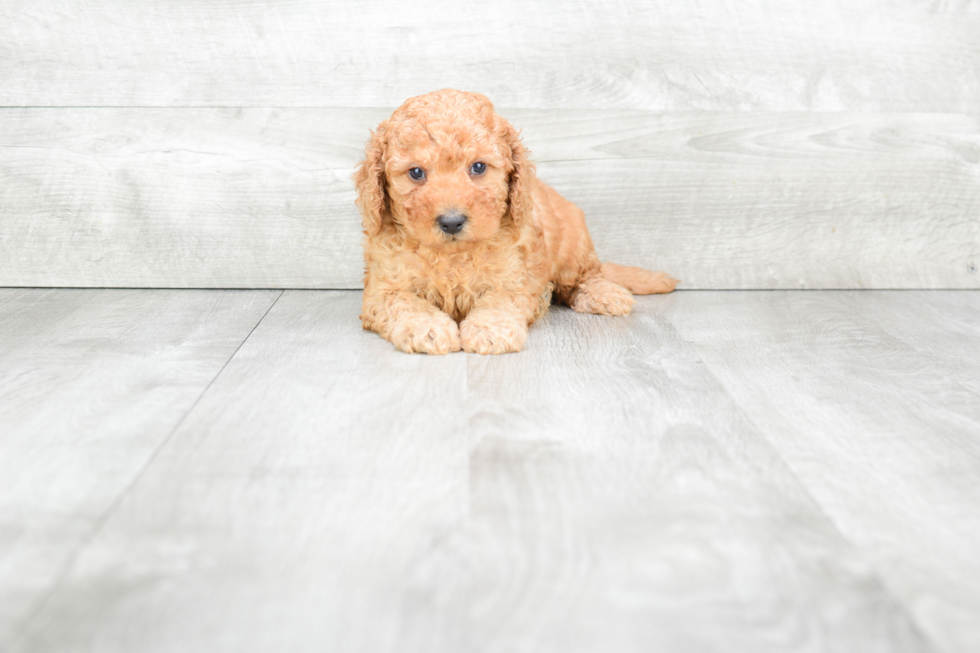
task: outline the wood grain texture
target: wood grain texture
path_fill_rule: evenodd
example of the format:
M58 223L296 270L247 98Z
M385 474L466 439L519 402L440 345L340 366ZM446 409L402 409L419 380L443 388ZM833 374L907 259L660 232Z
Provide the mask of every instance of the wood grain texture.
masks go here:
M153 455L279 294L267 291L0 290L0 637L0 649L5 651L116 502L147 465Z
M4 250L0 285L147 287L359 287L362 275L360 231L350 174L362 152L370 123L362 124L357 138L337 139L330 115L272 110L96 110L0 110L7 122L0 173L0 245ZM353 114L341 111L341 118L350 124Z
M508 108L621 108L655 110L975 111L979 105L980 17L976 2L832 1L804 4L711 0L697 3L627 0L582 3L510 2L464 4L440 0L419 5L377 0L356 3L304 0L194 3L185 1L88 3L83 0L50 0L44 3L8 2L0 7L0 106L396 106L406 97L448 86L485 92Z
M886 332L904 342L933 361L948 379L980 396L980 358L977 354L977 346L980 341L980 304L971 294L923 292L902 293L850 293L837 296L845 307L872 320Z
M980 645L980 585L980 555L976 546L980 525L980 400L975 379L963 380L980 365L977 346L963 347L963 340L980 318L980 293L782 293L685 295L668 301L667 318L684 336L750 419L765 435L845 537L860 547L894 596L907 606L925 633L945 651L973 651Z
M68 575L13 651L221 651L466 651L464 607L448 599L456 566L439 555L440 544L465 518L467 512L468 436L461 423L466 389L465 358L405 356L359 325L360 292L286 292L186 419Z
M472 509L466 551L472 572L474 629L482 650L506 652L583 651L882 651L931 649L860 558L856 557L778 456L665 318L670 304L659 298L643 298L631 318L606 319L555 308L531 333L527 348L520 356L469 359L469 401L476 404L470 427L476 441L471 460ZM688 293L678 296L696 301L705 295Z
M980 288L980 122L972 115L753 113L511 110L503 113L523 131L542 178L585 209L599 254L606 260L669 270L689 288ZM0 113L5 128L0 139L0 286L359 288L362 274L359 222L349 175L362 156L367 132L390 113L385 109L4 109Z
M700 293L642 299L631 318L607 319L556 309L532 328L525 353L501 357L404 355L358 325L359 292L286 291L269 312L78 559L10 653L72 651L271 651L564 651L934 651L862 556L835 529L773 448L668 320L680 299L708 305L725 295Z

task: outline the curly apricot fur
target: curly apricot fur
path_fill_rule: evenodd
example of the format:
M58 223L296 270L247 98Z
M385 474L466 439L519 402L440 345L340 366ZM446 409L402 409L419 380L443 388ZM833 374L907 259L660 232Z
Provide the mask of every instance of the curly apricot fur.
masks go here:
M678 281L663 273L599 262L581 210L538 179L516 129L496 113L490 101L482 95L448 89L409 99L372 133L364 158L354 176L365 237L365 285L362 318L363 328L376 331L403 351L442 354L460 350L486 355L520 351L526 339L528 327L548 309L552 299L570 305L575 311L608 315L627 315L634 302L631 293L671 292ZM453 211L467 217L461 231L452 235L439 228L438 217ZM486 164L485 172L473 166L477 161Z

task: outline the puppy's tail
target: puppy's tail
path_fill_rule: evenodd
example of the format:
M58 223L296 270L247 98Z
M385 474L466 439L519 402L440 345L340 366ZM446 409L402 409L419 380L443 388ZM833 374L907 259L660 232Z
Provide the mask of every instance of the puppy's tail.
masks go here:
M667 293L673 291L680 280L675 279L663 271L652 272L641 268L626 266L606 262L601 264L601 272L603 277L628 289L631 293L641 295Z

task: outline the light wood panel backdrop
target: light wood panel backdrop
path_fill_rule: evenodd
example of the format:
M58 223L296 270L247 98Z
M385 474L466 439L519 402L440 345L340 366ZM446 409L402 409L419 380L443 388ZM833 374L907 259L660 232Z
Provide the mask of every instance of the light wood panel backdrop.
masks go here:
M178 0L155 2L22 1L0 6L0 286L57 286L357 288L361 272L359 225L349 179L370 129L408 96L448 86L485 92L523 132L543 178L585 208L602 258L670 270L689 288L980 288L980 2L864 0L810 3L645 1L452 3Z

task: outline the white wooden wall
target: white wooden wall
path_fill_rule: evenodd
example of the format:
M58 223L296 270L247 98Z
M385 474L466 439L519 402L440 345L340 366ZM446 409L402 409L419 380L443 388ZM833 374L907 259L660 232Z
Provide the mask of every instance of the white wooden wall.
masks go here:
M0 3L0 286L256 287L355 288L361 284L360 232L350 177L370 130L407 97L447 86L483 92L522 130L543 178L586 209L599 254L607 260L667 269L691 288L980 288L980 4L967 0L815 0L811 3L753 0L550 2L544 0L385 2L226 0L7 0Z

